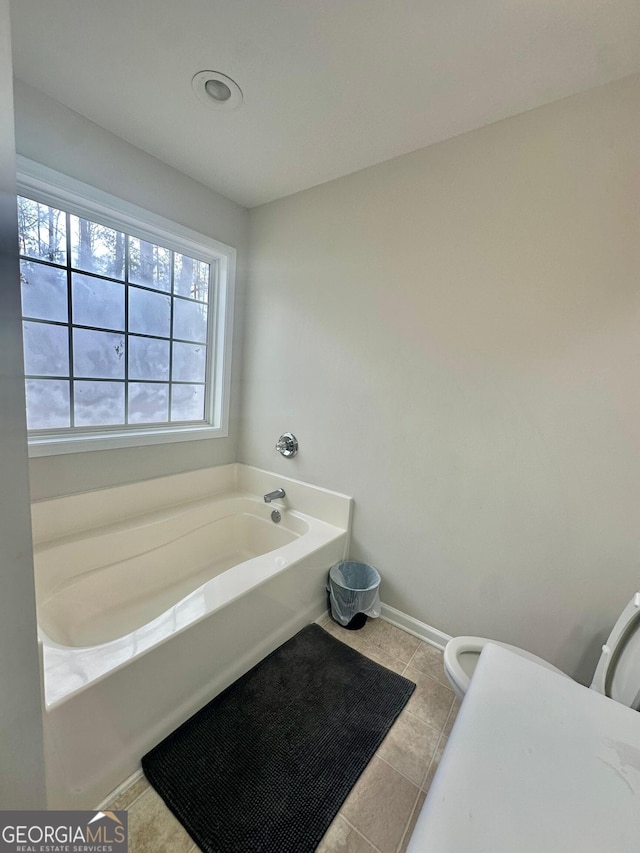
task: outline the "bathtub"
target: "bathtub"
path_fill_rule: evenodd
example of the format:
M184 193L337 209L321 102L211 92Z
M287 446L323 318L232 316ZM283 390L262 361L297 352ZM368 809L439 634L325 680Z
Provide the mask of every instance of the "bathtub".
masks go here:
M330 566L347 555L352 501L346 496L244 465L233 464L32 504L36 595L45 705L44 720L49 808L93 809L120 783L138 770L140 757L157 742L286 639L326 610L326 576ZM261 496L277 487L284 487L287 497L267 505ZM274 508L280 511L280 523L271 520Z

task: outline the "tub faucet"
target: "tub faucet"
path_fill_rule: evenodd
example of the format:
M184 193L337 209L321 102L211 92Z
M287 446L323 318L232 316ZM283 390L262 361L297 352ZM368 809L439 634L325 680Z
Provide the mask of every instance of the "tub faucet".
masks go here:
M273 500L283 498L285 497L285 492L283 488L279 488L275 490L264 495L264 501L269 503Z

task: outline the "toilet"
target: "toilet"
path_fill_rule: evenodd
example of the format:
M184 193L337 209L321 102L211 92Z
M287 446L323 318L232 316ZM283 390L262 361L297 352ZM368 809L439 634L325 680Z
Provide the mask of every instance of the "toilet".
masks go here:
M640 629L640 592L638 592L624 609L614 626L602 651L591 685L594 690L636 710L640 710ZM462 699L470 686L472 676L483 648L488 643L499 645L564 677L569 678L565 673L543 659L515 646L480 637L462 636L453 638L447 643L444 653L444 666L447 677L457 695Z

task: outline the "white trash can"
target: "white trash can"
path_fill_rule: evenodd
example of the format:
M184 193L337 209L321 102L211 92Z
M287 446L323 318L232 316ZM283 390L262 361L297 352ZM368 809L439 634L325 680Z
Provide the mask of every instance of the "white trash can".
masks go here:
M380 603L379 590L381 578L376 569L367 564L354 561L342 561L331 567L329 574L329 598L332 618L339 624L351 630L363 628L368 616L375 618L380 615Z

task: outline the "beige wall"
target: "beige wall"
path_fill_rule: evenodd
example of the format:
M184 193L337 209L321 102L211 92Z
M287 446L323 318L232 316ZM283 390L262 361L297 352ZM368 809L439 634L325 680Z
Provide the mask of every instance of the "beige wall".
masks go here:
M640 78L633 78L551 105L252 210L251 263L245 331L243 420L240 459L354 495L356 501L352 556L373 563L383 572L383 601L448 633L486 635L524 646L585 679L590 676L603 635L640 582L639 511L640 497ZM284 461L273 450L274 442L283 429L297 433L302 448L296 460Z
M45 807L44 770L39 663L37 645L29 506L28 475L20 314L20 294L17 252L17 222L15 202L15 158L13 133L12 77L8 0L0 0L0 198L0 809L32 809Z
M180 173L18 80L15 89L16 147L19 154L237 248L236 316L235 320L230 431L228 439L201 440L144 447L35 458L31 460L31 492L34 499L75 492L236 461L237 437L243 293L247 253L248 215L245 209Z
M262 207L252 211L251 280L247 296L242 381L240 372L248 212L29 88L19 84L16 91L17 148L23 155L236 246L240 256L231 438L227 439L31 460L32 496L39 498L232 461L236 458L352 494L356 500L352 556L374 563L384 575L383 600L447 633L479 633L520 644L587 679L603 634L640 581L637 515L640 492L639 419L640 307L636 286L639 256L640 78L632 78L534 111ZM296 460L284 461L272 448L283 430L297 432L302 448ZM239 403L244 414L238 448Z

